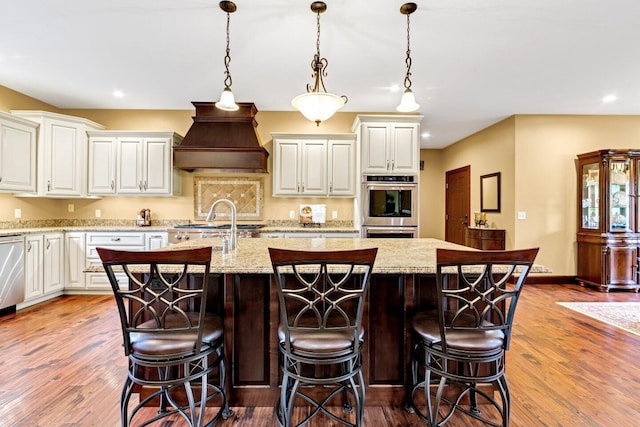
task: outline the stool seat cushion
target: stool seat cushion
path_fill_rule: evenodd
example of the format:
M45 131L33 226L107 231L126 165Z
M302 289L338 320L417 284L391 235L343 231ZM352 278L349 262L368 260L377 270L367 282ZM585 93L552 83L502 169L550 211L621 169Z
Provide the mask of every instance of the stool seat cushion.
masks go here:
M197 333L190 331L180 332L164 333L158 332L142 333L138 332L132 333L130 337L133 354L153 356L164 356L179 357L190 353L194 350L197 337ZM210 314L206 314L202 341L208 345L212 344L222 337L223 333L223 322L220 317ZM167 316L165 323L165 327L178 327L186 322L183 316L174 314ZM150 320L141 324L139 328L157 328L155 320ZM197 322L198 317L198 313L189 313L188 316L193 322Z
M314 329L298 329L290 331L291 345L294 351L299 351L309 353L327 353L331 354L345 351L353 348L353 332L349 330L338 330L326 329L322 330ZM284 342L285 338L285 331L280 325L278 329L279 342ZM364 328L360 328L359 339L362 341L364 334Z
M456 326L461 327L468 327L471 329L446 329L447 339L447 344L450 348L474 351L489 351L499 349L503 346L504 334L501 330L472 330L475 324L475 319L470 316L464 316L456 320ZM439 323L436 310L421 312L415 315L413 321L412 328L415 334L422 340L432 345L441 343ZM446 319L451 319L453 313L449 312L445 312ZM483 326L491 326L489 322L484 321Z

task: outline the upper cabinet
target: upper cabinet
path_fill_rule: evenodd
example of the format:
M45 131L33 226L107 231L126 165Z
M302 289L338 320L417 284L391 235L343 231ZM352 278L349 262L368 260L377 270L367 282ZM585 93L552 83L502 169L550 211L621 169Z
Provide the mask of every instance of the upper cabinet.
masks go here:
M0 190L5 191L36 192L36 141L38 124L0 111Z
M274 151L273 184L273 196L353 197L355 186L356 167L355 150L355 134L297 134L280 133L272 134Z
M111 194L126 195L148 195L152 196L181 194L181 171L173 168L172 157L172 147L181 143L182 137L172 132L101 131L90 131L89 136L89 193L96 195L107 195Z
M359 115L353 125L353 129L359 137L362 156L362 173L380 175L417 174L419 170L420 146L420 122L424 116L387 115Z
M87 131L104 128L100 124L81 118L43 111L19 110L11 110L12 114L35 122L39 124L37 140L37 186L36 191L38 196L53 197L83 197L87 195Z

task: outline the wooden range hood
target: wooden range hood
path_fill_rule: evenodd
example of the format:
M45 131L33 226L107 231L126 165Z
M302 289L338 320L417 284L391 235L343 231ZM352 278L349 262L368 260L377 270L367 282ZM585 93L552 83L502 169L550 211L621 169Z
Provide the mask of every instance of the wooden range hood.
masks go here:
M174 147L173 152L174 167L189 171L197 169L213 169L225 172L250 173L267 173L267 159L270 153L260 144L256 131L257 123L254 118L257 111L254 103L238 103L239 111L224 111L215 107L215 102L192 102L196 110L196 114L193 118L193 123L180 145Z

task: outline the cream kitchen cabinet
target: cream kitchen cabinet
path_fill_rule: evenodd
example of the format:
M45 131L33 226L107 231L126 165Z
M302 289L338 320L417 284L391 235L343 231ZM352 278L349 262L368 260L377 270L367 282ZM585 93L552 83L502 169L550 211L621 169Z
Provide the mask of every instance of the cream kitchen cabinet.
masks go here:
M316 197L339 196L354 196L355 186L355 134L297 134L279 133L272 135L274 146L273 190L273 196L307 196Z
M65 235L65 293L69 290L85 290L85 275L84 271L86 267L86 259L85 232L67 232Z
M36 192L36 141L38 124L0 111L0 191Z
M103 129L102 125L86 119L43 111L19 110L12 110L11 114L39 123L37 142L37 195L44 197L85 197L87 193L87 131L95 129Z
M419 174L420 142L420 122L423 116L399 116L359 115L353 125L353 130L358 134L361 147L362 173L379 175L392 174Z
M177 195L181 193L181 171L173 168L172 153L172 147L180 143L183 137L171 132L100 131L89 132L89 193L99 195L117 194L122 195L148 195L152 196L167 195Z
M167 245L168 239L168 233L165 231L149 232L125 231L119 231L115 232L87 232L85 238L84 255L85 253L84 265L87 267L92 264L100 264L101 262L96 247L104 247L112 249L138 251L158 249ZM85 273L85 290L83 293L91 292L98 293L104 293L112 289L105 272L89 272Z
M54 233L26 235L25 278L25 302L20 306L24 306L39 302L62 294L64 286L64 233Z

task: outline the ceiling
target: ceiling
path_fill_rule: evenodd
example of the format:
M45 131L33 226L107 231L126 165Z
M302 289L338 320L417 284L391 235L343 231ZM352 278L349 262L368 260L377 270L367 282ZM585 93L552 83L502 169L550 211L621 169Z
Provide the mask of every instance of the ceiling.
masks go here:
M444 147L513 114L640 114L640 0L417 0L418 9L411 17L412 87L424 118L421 129L431 134L422 140L422 148ZM63 109L193 109L190 101L216 101L223 87L226 14L219 9L217 0L17 0L0 2L0 84ZM329 60L326 81L327 91L350 98L343 111L360 112L394 112L402 92L391 92L391 86L402 87L406 68L406 17L399 12L402 0L326 0L327 12L321 15L321 55ZM254 102L260 111L293 111L290 101L311 83L311 60L315 52L316 18L310 8L311 0L236 0L237 12L231 15L231 73L237 102ZM619 99L605 104L601 98L614 93ZM125 94L121 99L112 96L116 88Z

